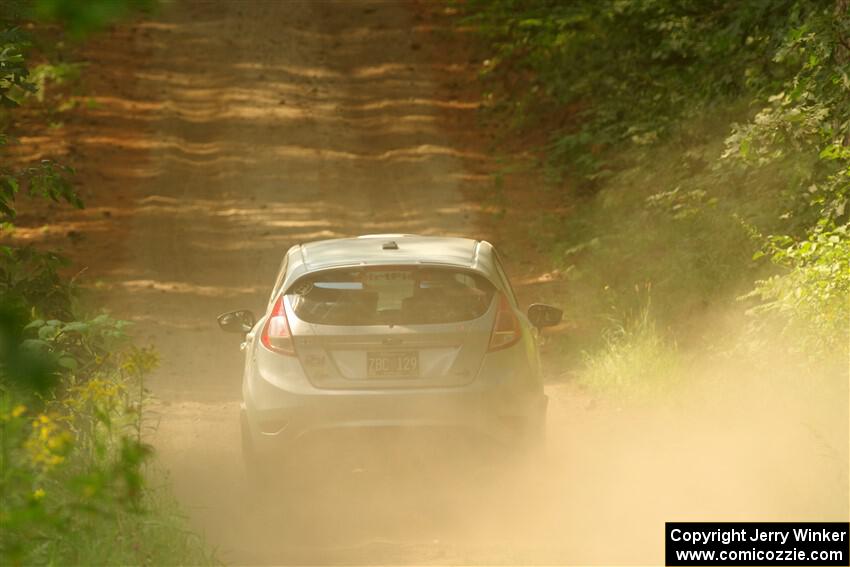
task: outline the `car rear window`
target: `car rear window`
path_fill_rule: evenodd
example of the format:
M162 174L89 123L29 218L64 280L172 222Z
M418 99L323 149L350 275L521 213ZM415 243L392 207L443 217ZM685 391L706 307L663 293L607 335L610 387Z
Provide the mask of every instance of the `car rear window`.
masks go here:
M378 325L382 324L401 325L440 324L468 321L482 316L488 309L495 292L491 283L481 276L468 272L443 268L392 268L323 271L298 282L286 293L298 318L311 323L334 325Z

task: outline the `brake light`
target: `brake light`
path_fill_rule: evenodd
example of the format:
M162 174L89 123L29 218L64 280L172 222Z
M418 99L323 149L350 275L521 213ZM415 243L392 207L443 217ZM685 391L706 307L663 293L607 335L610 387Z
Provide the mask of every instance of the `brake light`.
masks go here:
M293 339L287 318L284 303L284 296L280 295L277 300L268 319L265 324L261 336L261 341L264 346L273 351L285 355L294 356L295 352Z
M488 348L488 351L494 351L509 347L517 343L521 337L521 333L519 321L513 311L506 297L502 294L496 315Z

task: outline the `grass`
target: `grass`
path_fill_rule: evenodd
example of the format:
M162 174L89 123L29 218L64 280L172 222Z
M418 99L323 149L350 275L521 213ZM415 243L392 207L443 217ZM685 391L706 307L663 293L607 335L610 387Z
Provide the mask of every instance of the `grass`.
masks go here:
M146 424L144 378L159 362L153 349L136 347L123 332L125 323L102 315L63 322L57 319L28 321L29 310L20 310L0 319L0 338L16 337L1 344L12 363L0 368L0 565L52 564L57 565L153 565L174 564L211 565L217 561L199 536L193 534L156 467L152 448L142 440Z
M0 401L0 493L3 503L0 513L0 565L49 564L54 565L212 565L218 562L201 537L191 531L162 475L156 468L148 449L121 435L118 428L99 429L92 450L72 434L73 427L57 413L32 412L12 401L7 392ZM120 417L113 411L112 418Z
M47 563L60 564L97 565L215 565L220 564L201 536L192 531L177 502L166 483L160 482L147 489L140 512L115 510L107 514L92 516L87 524L87 529L70 533L60 541L52 542L45 555L52 558ZM156 478L162 479L162 475L149 469L146 475L149 486Z
M595 350L584 355L585 366L578 374L579 383L593 391L617 399L639 400L662 397L669 393L679 379L681 360L676 344L659 333L651 316L649 302L633 317L612 323L603 334L603 345Z

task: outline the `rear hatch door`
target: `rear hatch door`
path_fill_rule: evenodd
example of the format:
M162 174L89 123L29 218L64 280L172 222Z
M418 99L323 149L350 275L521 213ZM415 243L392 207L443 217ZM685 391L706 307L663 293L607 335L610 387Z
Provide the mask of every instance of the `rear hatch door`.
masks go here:
M341 389L374 388L412 388L465 385L475 378L488 347L495 310L495 290L490 282L475 272L458 269L415 266L396 266L333 270L311 275L295 284L287 294L287 308L297 354L310 381L317 387Z

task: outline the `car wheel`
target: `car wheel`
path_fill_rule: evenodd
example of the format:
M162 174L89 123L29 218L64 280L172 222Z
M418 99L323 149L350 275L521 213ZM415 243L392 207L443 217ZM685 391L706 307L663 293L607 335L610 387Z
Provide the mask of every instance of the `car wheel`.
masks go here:
M547 435L546 418L546 412L544 411L539 413L533 414L524 420L519 426L519 431L517 431L515 447L516 455L516 461L520 468L534 468L543 464L546 456L546 439Z
M268 468L260 457L255 452L251 438L249 427L243 413L241 420L241 445L242 459L246 475L248 491L251 496L262 496L269 488L269 479Z

